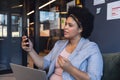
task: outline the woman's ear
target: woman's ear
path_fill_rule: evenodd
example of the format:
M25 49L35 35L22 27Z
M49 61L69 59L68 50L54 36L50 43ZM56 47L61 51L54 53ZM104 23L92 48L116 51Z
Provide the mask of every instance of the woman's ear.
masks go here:
M79 28L79 33L80 33L84 30L82 28Z

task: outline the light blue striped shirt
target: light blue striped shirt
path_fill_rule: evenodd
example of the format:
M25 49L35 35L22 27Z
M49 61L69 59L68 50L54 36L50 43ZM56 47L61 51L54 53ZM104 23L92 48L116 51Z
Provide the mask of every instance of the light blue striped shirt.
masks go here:
M81 38L76 48L68 58L72 65L79 69L80 70L85 72L89 75L90 79L91 80L101 80L101 77L103 73L103 61L101 53L96 43L92 42L87 39L83 38ZM58 56L63 50L66 46L68 42L68 40L60 40L56 42L55 45L51 51L48 55L44 57L44 69L49 68L49 70L47 76L50 77L53 73L55 69L55 62ZM63 80L75 80L75 78L71 75L68 73L64 71L63 72L62 74Z

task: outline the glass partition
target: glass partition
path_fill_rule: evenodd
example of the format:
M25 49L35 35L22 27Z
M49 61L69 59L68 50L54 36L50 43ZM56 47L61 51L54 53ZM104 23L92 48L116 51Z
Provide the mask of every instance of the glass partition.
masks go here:
M41 11L39 12L40 16L39 14L40 18L40 36L45 37L56 36L55 34L58 34L57 33L54 33L57 31L58 32L59 28L60 30L60 23L59 12L45 11ZM60 35L57 35L58 36Z
M49 53L49 52L52 48L57 40L59 40L61 36L61 31L62 31L61 26L60 22L61 24L60 12L52 11L39 11L39 15L40 29L39 28L40 32L40 42L39 40L41 46L42 44L42 47L40 47L40 55L46 54L45 55Z
M12 23L11 24L12 33L12 37L21 37L22 35L22 17L16 14L12 14L11 19Z
M7 14L0 14L0 37L7 37Z

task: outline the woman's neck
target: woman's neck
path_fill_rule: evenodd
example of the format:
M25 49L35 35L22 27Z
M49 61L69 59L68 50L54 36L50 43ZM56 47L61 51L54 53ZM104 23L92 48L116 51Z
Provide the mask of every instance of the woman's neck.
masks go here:
M69 42L67 46L66 47L66 51L70 53L72 53L77 46L77 43L78 45L80 38L81 40L81 37L77 37L79 38L69 39Z
M68 44L72 46L76 46L81 38L82 37L77 37L73 39L69 39L69 43Z

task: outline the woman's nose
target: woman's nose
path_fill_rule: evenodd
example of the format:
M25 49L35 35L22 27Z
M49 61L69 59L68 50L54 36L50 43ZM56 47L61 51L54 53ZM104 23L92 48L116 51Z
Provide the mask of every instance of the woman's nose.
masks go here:
M67 23L64 27L64 29L68 28L68 24Z

